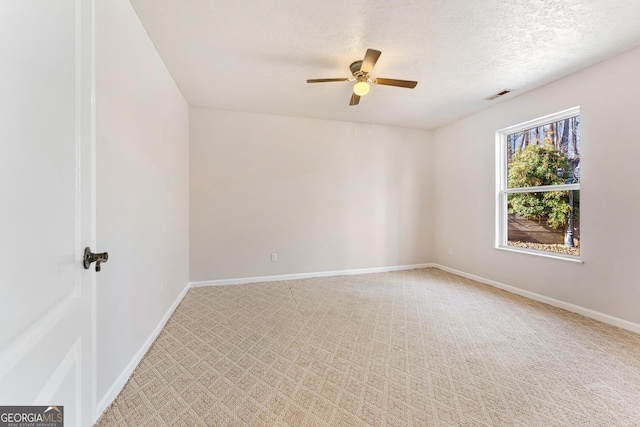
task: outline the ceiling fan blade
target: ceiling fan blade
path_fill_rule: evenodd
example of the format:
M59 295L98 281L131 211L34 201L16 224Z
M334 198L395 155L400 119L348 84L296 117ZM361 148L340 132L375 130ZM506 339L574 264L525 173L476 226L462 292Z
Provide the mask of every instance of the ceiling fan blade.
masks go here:
M356 95L357 94L352 93L349 104L350 106L354 106L359 104L360 96Z
M349 78L329 78L327 79L309 79L308 78L307 83L312 83L331 82L338 82L349 81Z
M375 78L372 82L376 84L394 86L398 87L411 88L415 88L418 83L417 81L398 80L394 79L380 78Z
M381 54L381 52L377 50L371 49L367 49L365 56L360 69L361 72L370 73L372 70Z

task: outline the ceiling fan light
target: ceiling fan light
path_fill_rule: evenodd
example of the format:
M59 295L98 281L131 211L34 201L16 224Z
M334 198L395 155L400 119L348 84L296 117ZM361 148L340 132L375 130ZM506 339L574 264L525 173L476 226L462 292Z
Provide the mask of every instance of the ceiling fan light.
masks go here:
M363 96L369 93L370 87L370 86L366 81L360 81L354 85L353 90L354 94L355 94L359 96Z

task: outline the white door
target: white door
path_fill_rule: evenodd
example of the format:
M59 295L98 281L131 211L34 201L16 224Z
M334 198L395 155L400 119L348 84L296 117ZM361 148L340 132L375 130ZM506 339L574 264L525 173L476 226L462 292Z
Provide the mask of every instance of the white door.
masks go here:
M64 406L64 427L91 425L94 420L94 303L95 271L82 268L82 255L85 245L94 249L93 153L93 0L1 0L0 5L0 405L29 405Z

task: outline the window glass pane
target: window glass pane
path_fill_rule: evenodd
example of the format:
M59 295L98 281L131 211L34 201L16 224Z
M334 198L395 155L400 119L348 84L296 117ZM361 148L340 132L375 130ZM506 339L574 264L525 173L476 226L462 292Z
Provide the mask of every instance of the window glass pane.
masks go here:
M508 205L507 228L507 245L533 250L579 256L580 252L580 221L579 217L580 191L558 191L507 194Z
M507 135L507 188L517 188L574 183L578 183L580 178L580 116L573 117Z

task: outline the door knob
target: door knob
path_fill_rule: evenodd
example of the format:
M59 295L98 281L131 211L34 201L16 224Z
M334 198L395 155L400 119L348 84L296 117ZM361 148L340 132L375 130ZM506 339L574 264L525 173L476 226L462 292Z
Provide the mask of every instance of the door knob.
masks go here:
M101 263L108 261L108 252L100 253L92 253L89 247L85 247L83 264L85 269L89 269L91 263L96 262L95 271L97 272L101 271Z

